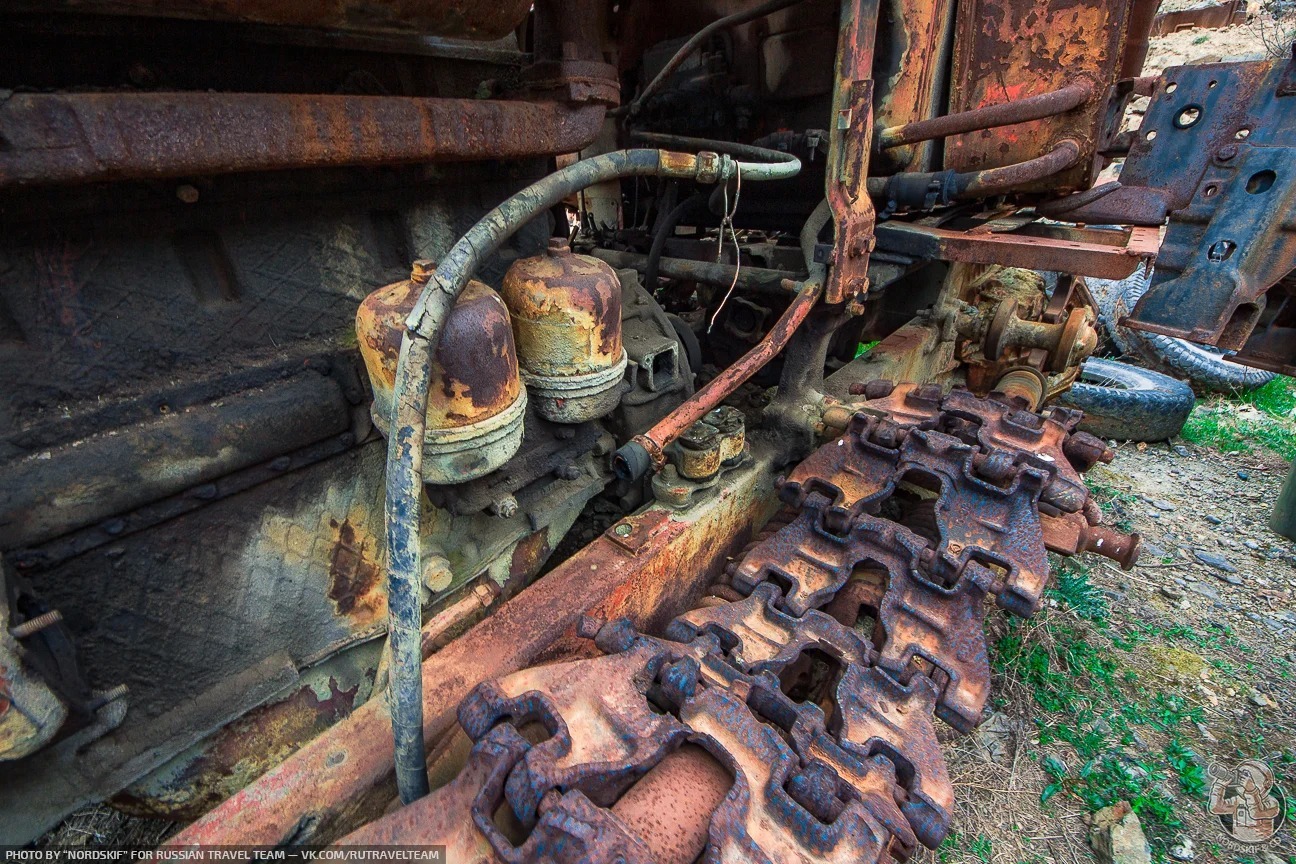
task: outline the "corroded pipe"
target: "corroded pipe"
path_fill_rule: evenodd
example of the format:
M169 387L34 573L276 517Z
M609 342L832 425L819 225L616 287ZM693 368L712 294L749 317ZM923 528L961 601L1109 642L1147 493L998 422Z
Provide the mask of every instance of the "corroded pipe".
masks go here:
M726 287L734 284L735 274L737 278L736 288L745 292L752 292L786 297L789 293L786 284L790 279L804 278L803 275L788 271L746 266L738 268L730 264L674 258L660 258L658 270L660 274L672 279L682 279ZM606 262L617 269L633 269L645 274L649 265L649 255L599 248L590 251L590 255Z
M1050 117L1069 111L1085 103L1093 94L1093 84L1086 80L1081 80L1057 90L1010 102L987 106L883 129L879 134L879 146L883 149Z
M967 173L959 176L966 179L960 182L959 197L982 197L994 194L1049 177L1062 171L1074 164L1081 154L1081 147L1073 139L1063 139L1047 153L1039 157L1010 165Z
M646 432L637 436L617 451L613 461L613 471L620 479L633 480L642 477L650 470L659 470L665 463L665 447L679 438L682 433L700 420L782 351L822 295L823 283L821 279L810 279L801 284L801 290L774 326L755 347L713 379L692 397L680 405Z

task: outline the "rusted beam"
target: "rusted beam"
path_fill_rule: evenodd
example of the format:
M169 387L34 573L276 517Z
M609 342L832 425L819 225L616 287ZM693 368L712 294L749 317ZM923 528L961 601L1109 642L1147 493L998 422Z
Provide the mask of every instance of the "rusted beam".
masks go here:
M825 194L836 230L832 262L824 292L825 302L835 305L860 297L868 291L868 259L874 245L873 229L877 213L866 188L873 130L873 88L872 73L879 7L877 0L841 0L836 63L836 83L832 100L833 122L831 127L825 182Z
M694 600L750 538L753 525L763 523L777 503L773 491L775 467L786 457L767 444L752 442L752 464L727 475L724 488L683 512L657 506L625 519L423 664L425 737L433 740L453 726L457 705L476 684L540 662L589 650L576 631L583 614L607 621L624 615L641 628L657 630ZM381 813L396 792L392 778L393 743L386 699L373 698L346 719L169 841L170 846L323 842L334 838Z
M574 152L591 143L601 125L606 107L596 104L343 95L163 92L157 93L14 94L0 103L0 187L142 179L314 167L369 166L420 162L518 158Z
M925 258L1054 271L1110 279L1123 279L1137 268L1154 260L1159 246L1158 229L1135 227L1127 233L1086 231L1043 225L1031 233L974 233L892 221L877 227L878 242L886 249ZM1109 234L1118 242L1104 241L1103 234Z
M46 14L56 9L95 14L154 16L313 28L338 32L401 32L480 40L499 39L509 34L525 19L532 0L505 0L489 3L466 2L462 0L429 0L413 3L396 0L328 0L316 3L302 3L291 0L260 0L252 4L239 0L90 0L86 2L59 1L55 3L18 3L19 8L30 6Z
M1093 85L1090 81L1082 80L1056 90L1014 101L1010 101L884 129L879 134L879 146L888 148L970 132L989 129L1058 115L1085 103L1093 95Z

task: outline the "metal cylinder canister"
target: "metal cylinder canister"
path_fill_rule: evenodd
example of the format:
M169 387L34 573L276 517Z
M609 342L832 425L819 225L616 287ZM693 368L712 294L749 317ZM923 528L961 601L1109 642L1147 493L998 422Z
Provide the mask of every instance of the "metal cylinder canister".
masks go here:
M622 342L621 289L617 276L610 266L596 258L572 253L565 240L554 238L545 254L516 261L505 276L501 292L510 311L524 379L538 414L557 423L578 423L602 417L618 405L627 358Z
M429 483L449 485L475 479L499 468L517 452L522 441L527 397L521 382L509 311L499 296L483 283L471 280L448 316L433 360L424 441L423 477ZM374 393L373 422L385 436L388 432L399 351L407 317L433 270L431 262L416 261L410 279L376 290L363 301L355 317L359 345Z

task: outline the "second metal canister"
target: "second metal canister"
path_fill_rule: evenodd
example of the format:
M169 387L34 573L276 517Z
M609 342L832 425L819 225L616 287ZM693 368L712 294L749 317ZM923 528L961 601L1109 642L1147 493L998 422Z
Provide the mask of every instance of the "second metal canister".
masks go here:
M427 482L442 485L461 483L495 471L516 453L522 441L527 398L521 382L508 310L495 292L480 282L470 281L444 323L432 366L424 443L423 477ZM358 310L356 322L359 347L368 372L374 394L373 419L379 430L387 436L400 345L405 329L405 320L431 274L431 262L416 262L411 278L370 293Z
M608 414L619 402L627 356L622 344L621 293L618 277L609 265L592 257L572 253L565 240L556 237L545 254L516 261L505 276L501 292L511 314L522 375L537 411L549 421L578 424Z

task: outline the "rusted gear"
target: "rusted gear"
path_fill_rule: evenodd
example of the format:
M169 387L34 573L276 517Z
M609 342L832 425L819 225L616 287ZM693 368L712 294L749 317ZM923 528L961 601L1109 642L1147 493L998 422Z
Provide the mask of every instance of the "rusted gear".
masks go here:
M530 669L481 685L460 705L460 724L476 743L465 769L454 782L352 835L346 842L444 842L455 861L620 861L880 862L909 860L919 843L935 849L949 833L954 794L936 736L935 716L966 733L980 721L988 695L990 674L983 628L986 594L1011 613L1027 617L1039 607L1048 577L1046 547L1068 552L1095 547L1089 537L1102 532L1127 560L1137 542L1096 526L1080 472L1102 457L1101 444L1073 434L1077 416L1062 410L1043 416L970 393L906 385L869 388L870 399L843 432L796 467L779 487L788 514L750 546L729 573L731 584L667 626L663 639L639 633L624 619L599 626L594 642L604 656ZM500 810L519 825L523 840L504 836Z

